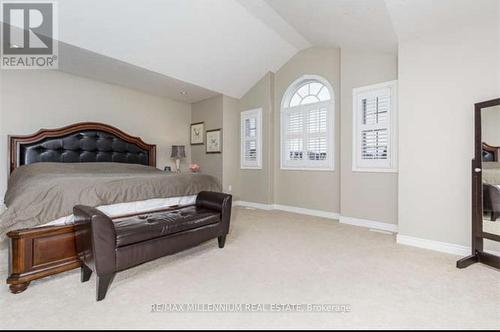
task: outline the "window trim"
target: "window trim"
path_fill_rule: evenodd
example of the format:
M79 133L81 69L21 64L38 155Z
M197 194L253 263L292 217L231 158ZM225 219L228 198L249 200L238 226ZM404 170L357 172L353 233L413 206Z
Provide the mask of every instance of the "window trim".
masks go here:
M398 85L398 80L393 80L391 81L355 88L352 91L353 97L353 112L352 135L352 172L359 172L386 173L398 173ZM389 113L389 123L387 127L389 131L389 142L388 146L389 154L389 166L378 167L374 165L368 166L360 166L358 162L360 153L360 130L358 122L361 115L361 111L359 103L361 95L374 92L381 89L390 89L390 93L391 107Z
M249 110L240 113L240 169L258 170L262 169L262 131L262 108L258 108ZM248 118L256 115L256 131L257 133L256 138L257 142L256 161L256 165L251 165L245 164L245 145L246 139L244 135L244 120Z
M329 81L318 75L303 75L290 84L284 94L281 102L280 115L280 170L289 171L308 171L331 172L335 171L335 126L336 122L335 96L333 88ZM326 166L318 167L310 167L307 165L302 165L295 167L286 164L283 149L285 136L284 119L288 109L306 108L319 104L327 105L328 111L327 130L328 154L330 157ZM286 107L290 102L295 93L299 88L308 83L309 82L316 81L324 85L329 90L330 96L330 100L321 102L290 107Z

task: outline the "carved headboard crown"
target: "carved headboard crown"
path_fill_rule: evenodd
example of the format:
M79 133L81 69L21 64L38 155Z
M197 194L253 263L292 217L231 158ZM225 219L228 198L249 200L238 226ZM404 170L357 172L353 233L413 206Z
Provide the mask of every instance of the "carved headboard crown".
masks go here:
M53 162L72 163L95 162L115 162L156 166L156 146L145 143L141 138L131 136L112 126L101 123L91 122L84 122L70 125L62 128L54 129L42 129L33 135L17 136L9 136L10 156L10 172L14 171L17 167L38 162Z
M490 145L484 142L482 142L482 161L485 162L498 162L499 160L499 151L500 147Z

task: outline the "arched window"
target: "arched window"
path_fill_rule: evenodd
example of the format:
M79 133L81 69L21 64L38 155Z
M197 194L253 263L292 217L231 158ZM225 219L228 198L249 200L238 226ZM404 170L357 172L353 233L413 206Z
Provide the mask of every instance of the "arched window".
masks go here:
M281 108L281 169L330 170L334 170L334 98L333 89L327 80L315 75L307 75L297 80L289 86L283 98Z
M317 81L309 81L311 82L306 82L297 89L294 94L291 98L288 107L292 107L296 106L309 104L316 103L323 101L329 101L331 98L329 90L325 85Z

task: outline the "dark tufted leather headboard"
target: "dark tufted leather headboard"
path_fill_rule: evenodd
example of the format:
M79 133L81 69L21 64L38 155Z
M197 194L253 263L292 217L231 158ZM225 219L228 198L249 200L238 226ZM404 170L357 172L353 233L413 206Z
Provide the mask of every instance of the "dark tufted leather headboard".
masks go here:
M40 162L55 162L72 163L95 162L115 162L156 166L156 146L147 144L138 137L133 137L112 126L99 123L86 122L72 125L62 128L49 130L43 129L34 135L22 136L10 136L10 166L11 172L19 166Z

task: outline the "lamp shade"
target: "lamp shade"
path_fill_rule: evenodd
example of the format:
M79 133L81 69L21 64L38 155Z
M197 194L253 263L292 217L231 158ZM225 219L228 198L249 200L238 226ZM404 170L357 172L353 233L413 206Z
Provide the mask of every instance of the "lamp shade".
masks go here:
M186 157L185 150L185 146L183 145L173 145L172 147L171 158L175 158L177 159L184 158Z

